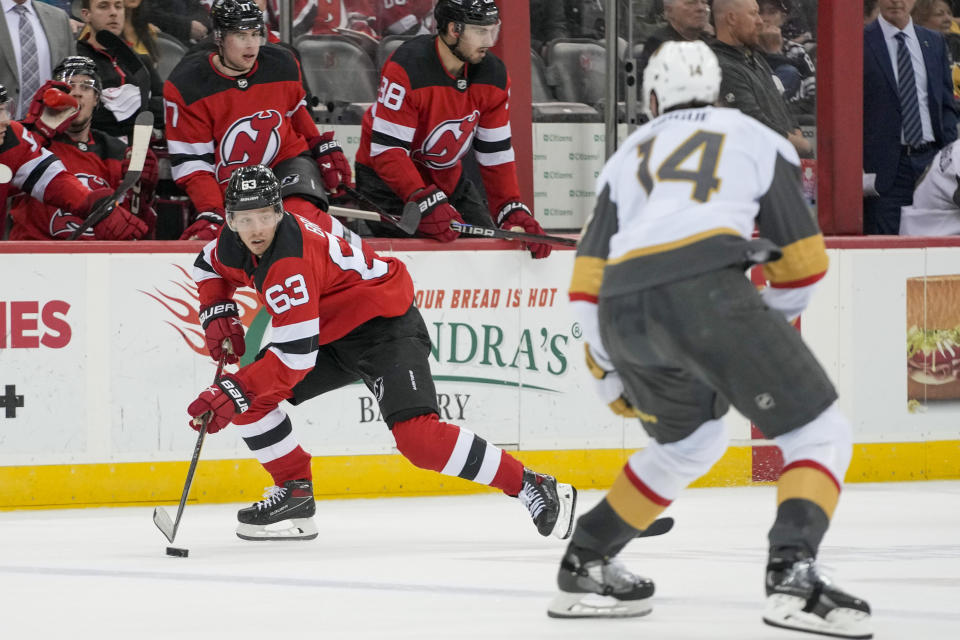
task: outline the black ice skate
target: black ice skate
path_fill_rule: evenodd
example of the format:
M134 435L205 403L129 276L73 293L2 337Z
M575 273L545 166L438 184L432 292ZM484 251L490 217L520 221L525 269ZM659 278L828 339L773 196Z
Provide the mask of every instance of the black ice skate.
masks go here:
M767 568L766 585L767 600L763 620L767 625L835 637L864 639L872 638L871 611L868 603L841 590L818 572L815 560L804 555L791 559L771 558Z
M536 473L524 468L522 489L517 496L528 510L540 534L544 536L553 535L563 540L569 537L573 528L577 492L575 488L568 484L558 483L555 478L549 475Z
M318 533L313 517L315 513L315 503L311 480L293 480L285 483L283 487L271 486L264 491L264 499L238 512L237 536L246 540L310 540L316 538Z
M557 580L560 592L548 606L548 616L556 618L581 618L596 617L611 618L644 616L652 611L650 600L655 590L654 583L649 579L635 575L628 570L615 558L603 557L589 550L570 545L562 561Z

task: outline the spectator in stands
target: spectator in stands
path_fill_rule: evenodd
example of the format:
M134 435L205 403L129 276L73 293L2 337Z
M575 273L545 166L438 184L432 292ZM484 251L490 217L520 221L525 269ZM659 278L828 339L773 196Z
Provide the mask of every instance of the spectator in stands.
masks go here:
M137 115L147 108L154 112L156 126L162 126L163 120L162 95L162 84L148 58L139 56L123 39L125 16L124 0L82 0L82 17L87 24L77 44L78 53L94 60L97 66L102 85L101 103L94 113L92 127L112 136L129 140Z
M31 0L3 0L0 4L0 50L5 58L11 54L0 66L0 83L7 88L11 115L16 120L23 119L29 108L34 94L51 76L53 65L66 56L75 53L75 43L66 14L58 8ZM23 55L27 48L32 48L33 55Z
M155 33L158 29L147 21L147 13L152 0L124 0L125 18L123 32L123 37L138 55L147 56L155 66L158 59L158 51Z
M810 157L813 149L804 136L773 79L773 72L761 53L757 49L762 22L756 0L715 0L713 5L717 38L711 45L717 55L722 71L722 80L719 105L739 109L784 136L794 145L801 157Z
M569 36L563 4L555 0L530 0L530 14L531 48L542 55L546 44L555 39Z
M918 0L911 14L915 24L941 33L945 40L950 58L951 72L954 90L954 99L960 99L960 33L955 32L956 26L950 5L944 0Z
M760 34L760 47L766 60L783 86L783 94L792 112L799 114L814 114L816 84L814 63L803 46L784 37L782 27L787 15L785 0L759 0L760 15L763 25Z
M710 8L707 0L663 0L664 16L668 24L651 34L646 41L641 55L638 60L637 73L638 82L642 83L643 73L652 54L666 41L690 41L704 38L705 32L709 27Z
M144 9L147 21L166 33L176 38L188 47L193 42L201 40L208 34L210 27L210 22L208 10L199 0L159 0L148 4Z
M938 150L957 138L957 121L945 42L940 34L914 24L910 15L915 0L877 0L881 15L864 29L864 71L863 162L865 195L875 195L864 200L864 232L870 234L898 234L902 207L911 204L915 185Z
M877 4L877 0L864 0L864 24L866 25L876 20L879 14L879 7Z

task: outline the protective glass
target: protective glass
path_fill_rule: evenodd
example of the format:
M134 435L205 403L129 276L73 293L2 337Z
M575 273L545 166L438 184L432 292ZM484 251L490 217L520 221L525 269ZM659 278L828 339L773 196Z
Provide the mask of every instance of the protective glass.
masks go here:
M83 91L98 91L94 80L89 78L75 77L62 75L54 79L66 83L73 89L80 89Z
M494 45L498 40L502 24L498 21L496 25L474 25L468 24L464 25L463 36L467 38L470 42L474 43L478 46L490 47Z
M229 228L236 232L240 232L251 231L273 227L278 224L282 216L280 212L272 210L270 211L228 211L226 217Z
M5 102L0 102L0 121L7 121L11 119L11 115L8 107L10 103L9 100Z

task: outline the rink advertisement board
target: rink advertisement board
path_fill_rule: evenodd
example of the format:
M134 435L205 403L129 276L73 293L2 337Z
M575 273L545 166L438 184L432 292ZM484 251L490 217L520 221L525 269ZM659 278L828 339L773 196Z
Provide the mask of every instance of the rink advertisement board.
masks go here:
M60 253L66 244L6 245L0 247L0 264L6 277L0 300L0 507L9 507L17 487L36 482L55 493L58 482L103 483L120 476L150 494L142 497L136 489L102 496L87 486L76 502L175 500L197 435L187 426L186 405L211 382L215 367L205 351L191 269L198 243L140 243L121 253L97 253L93 243L76 253ZM640 425L611 414L593 393L592 380L583 365L583 335L565 296L575 253L557 249L548 259L536 261L504 241L458 240L464 251L438 251L427 241L379 242L379 251L403 259L414 278L416 299L433 342L431 358L441 419L464 426L531 463L591 487L608 485L630 452L646 444ZM907 400L907 283L929 275L956 274L960 247L893 249L830 249L831 269L802 320L802 332L838 386L842 407L853 422L857 449L849 480L876 480L960 476L960 401ZM288 410L301 444L315 456L314 468L329 495L463 491L473 485L416 470L399 457L370 390L358 382ZM201 472L210 474L204 499L237 500L237 491L261 487L264 475L237 434L229 428L206 439ZM733 412L728 417L733 448L704 484L744 484L751 480L751 447L749 423ZM269 318L251 291L236 294L247 336L247 361L270 340Z

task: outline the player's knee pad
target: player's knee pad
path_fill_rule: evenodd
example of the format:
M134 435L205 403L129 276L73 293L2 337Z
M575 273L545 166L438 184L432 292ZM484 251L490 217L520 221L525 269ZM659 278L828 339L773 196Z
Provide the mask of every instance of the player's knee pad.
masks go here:
M652 441L647 448L633 455L628 462L630 469L653 491L661 498L671 501L675 499L683 488L707 472L722 456L728 444L728 438L725 424L722 420L714 419L704 423L690 435L682 440L666 444L662 444Z
M815 463L829 472L838 486L841 486L852 457L852 430L849 422L839 409L836 402L812 421L774 439L782 451L785 469L793 464L807 461Z
M441 472L447 464L460 436L461 428L440 421L436 413L430 413L396 422L391 429L399 452L418 468Z

